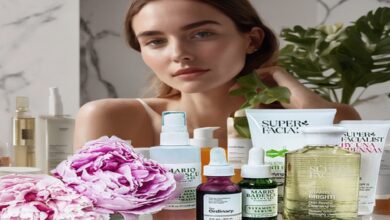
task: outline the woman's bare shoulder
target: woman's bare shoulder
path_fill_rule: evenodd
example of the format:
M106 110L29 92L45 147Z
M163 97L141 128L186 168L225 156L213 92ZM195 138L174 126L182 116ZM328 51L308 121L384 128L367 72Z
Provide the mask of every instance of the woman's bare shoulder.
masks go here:
M110 136L114 135L124 139L130 139L133 141L139 137L139 131L143 132L143 138L147 138L149 130L151 136L153 133L151 130L151 123L144 123L150 121L150 119L141 103L135 99L103 99L101 100L93 101L85 104L80 109L77 115L76 121L75 142L75 146L80 146L86 141L98 138L105 135Z

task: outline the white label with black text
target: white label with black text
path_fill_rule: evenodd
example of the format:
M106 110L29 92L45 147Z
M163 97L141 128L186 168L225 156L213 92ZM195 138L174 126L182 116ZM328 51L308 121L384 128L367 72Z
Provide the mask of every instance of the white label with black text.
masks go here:
M242 193L235 193L233 194L206 194L203 199L204 205L204 220L242 220Z

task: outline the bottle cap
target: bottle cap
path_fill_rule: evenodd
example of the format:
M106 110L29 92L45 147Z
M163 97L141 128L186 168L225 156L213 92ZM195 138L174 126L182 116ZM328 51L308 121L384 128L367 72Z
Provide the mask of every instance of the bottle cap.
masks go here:
M29 101L28 97L21 96L17 96L16 99L16 111L19 112L25 112L29 111Z
M218 139L213 138L213 134L216 129L219 129L219 127L204 127L195 129L194 128L193 139L190 139L190 144L194 146L205 147L214 147L218 146Z
M162 130L160 136L160 145L189 145L189 135L187 130L186 121L186 116L185 112L173 111L166 111L162 113Z
M50 87L49 90L49 115L54 116L64 115L63 114L63 106L61 96L57 87Z
M301 131L304 136L304 139L307 146L340 146L341 142L342 135L347 132L347 129L343 127L339 126L309 126L307 127L303 127Z
M234 174L234 168L233 166L228 164L226 158L225 151L223 148L219 147L215 147L211 149L210 154L210 162L208 165L204 166L204 175L207 176L233 176Z
M244 178L251 178L255 179L260 178L268 178L272 177L270 165L265 165L264 162L264 151L262 148L258 147L252 147L249 151L249 153L248 164L242 166L241 171L241 176Z

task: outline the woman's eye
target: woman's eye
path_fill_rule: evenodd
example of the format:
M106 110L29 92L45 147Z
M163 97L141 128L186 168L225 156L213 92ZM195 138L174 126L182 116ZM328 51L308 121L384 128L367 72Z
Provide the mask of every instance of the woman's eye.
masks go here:
M163 39L157 39L153 40L147 41L145 45L154 46L158 46L163 44L164 42L165 44L165 40Z
M214 35L214 33L206 31L202 31L200 32L196 32L198 33L194 34L193 38L204 38L209 37Z

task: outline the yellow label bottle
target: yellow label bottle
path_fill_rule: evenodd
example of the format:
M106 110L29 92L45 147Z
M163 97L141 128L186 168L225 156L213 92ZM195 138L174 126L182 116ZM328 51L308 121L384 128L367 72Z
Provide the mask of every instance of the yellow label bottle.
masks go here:
M284 219L290 219L302 220L309 219L356 219L357 217L360 165L360 154L348 151L340 148L341 137L347 130L341 127L326 126L328 127L306 127L302 129L305 138L306 146L302 149L297 150L286 154L286 176L284 200Z

